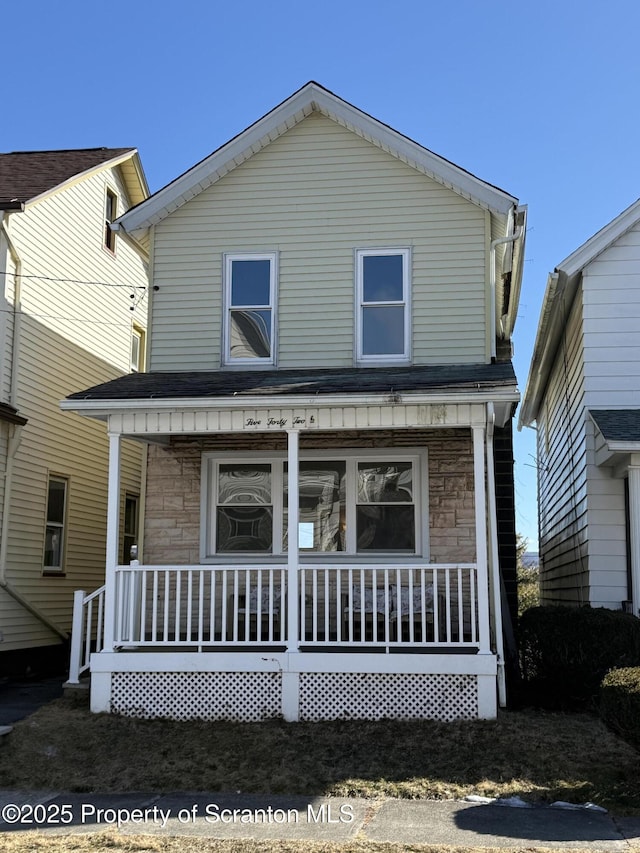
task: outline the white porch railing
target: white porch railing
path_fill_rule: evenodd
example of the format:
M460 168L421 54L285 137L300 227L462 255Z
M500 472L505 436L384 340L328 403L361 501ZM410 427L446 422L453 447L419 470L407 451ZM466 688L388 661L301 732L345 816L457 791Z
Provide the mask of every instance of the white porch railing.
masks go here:
M300 645L411 647L435 647L449 645L479 647L477 577L475 564L431 564L427 566L404 566L400 567L351 565L338 567L306 566L300 569L301 606L300 611Z
M88 595L83 590L75 591L74 596L74 603L69 675L68 684L78 684L81 673L89 669L91 651L100 652L104 646L105 592L105 585ZM97 609L94 614L94 603Z
M299 568L298 634L295 645L302 652L320 647L351 648L371 647L386 651L393 649L462 647L481 648L479 609L488 606L488 592L479 590L476 564L437 564L400 566L341 565L307 565ZM283 565L229 567L207 566L154 566L134 564L115 568L115 599L112 612L114 648L192 648L196 650L263 645L291 646L288 636L288 609L294 604L287 601L287 567ZM89 596L76 592L70 681L88 668L91 649L101 651L105 610L104 587ZM97 599L99 617L94 627L93 608Z

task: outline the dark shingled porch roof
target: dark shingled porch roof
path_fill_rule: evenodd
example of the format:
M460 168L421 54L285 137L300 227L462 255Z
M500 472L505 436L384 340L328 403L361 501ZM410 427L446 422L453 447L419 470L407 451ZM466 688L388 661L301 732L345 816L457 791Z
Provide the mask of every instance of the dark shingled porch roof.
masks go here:
M174 399L185 398L215 398L241 396L318 395L383 393L480 391L498 388L516 388L516 378L510 361L491 364L470 364L373 368L359 368L233 371L228 370L206 371L134 373L71 395L66 399L90 401Z
M600 430L606 441L633 442L640 442L640 409L624 409L612 410L589 410L591 416Z

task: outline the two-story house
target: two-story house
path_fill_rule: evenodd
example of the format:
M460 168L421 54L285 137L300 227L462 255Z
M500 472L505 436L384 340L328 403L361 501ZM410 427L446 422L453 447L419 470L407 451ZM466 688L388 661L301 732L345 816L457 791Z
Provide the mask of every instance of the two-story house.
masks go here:
M542 602L547 604L586 605L628 610L640 616L640 199L629 207L560 263L548 277L531 367L520 416L520 425L536 424Z
M144 716L251 719L282 715L289 720L386 717L455 719L496 716L498 684L504 702L503 587L513 597L515 561L511 419L519 397L509 355L522 269L525 211L513 197L431 152L312 82L115 223L116 233L150 244L152 273L149 370L71 395L64 409L107 421L111 447L109 529L105 587L85 598L89 627L82 628L80 596L77 628L92 634L97 608L106 616L97 638L98 653L75 660L72 675L90 666L92 710ZM144 535L139 565L121 566L117 549L122 439L148 443Z
M102 425L60 410L58 401L80 386L105 382L140 366L138 350L145 333L147 276L145 251L111 231L108 223L149 195L136 149L96 149L14 152L0 156L0 672L22 672L44 666L67 665L68 653L64 646L71 630L73 589L101 584L104 576L108 466L108 442ZM120 558L124 557L126 536L137 542L136 515L140 504L142 447L129 441L124 449L122 472Z

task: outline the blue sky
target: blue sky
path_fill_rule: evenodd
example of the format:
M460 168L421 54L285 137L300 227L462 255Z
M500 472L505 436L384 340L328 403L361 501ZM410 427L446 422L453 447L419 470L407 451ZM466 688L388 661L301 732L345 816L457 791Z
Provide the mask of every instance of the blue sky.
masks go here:
M151 189L155 191L230 138L311 79L441 155L519 198L530 207L525 272L515 339L515 368L524 390L547 272L639 196L640 6L635 0L610 0L606 3L537 0L521 4L476 0L429 0L292 2L288 0L245 0L241 3L198 0L110 3L91 0L27 0L2 6L5 52L0 151L127 145L138 147ZM534 435L529 429L516 437L517 528L537 547Z

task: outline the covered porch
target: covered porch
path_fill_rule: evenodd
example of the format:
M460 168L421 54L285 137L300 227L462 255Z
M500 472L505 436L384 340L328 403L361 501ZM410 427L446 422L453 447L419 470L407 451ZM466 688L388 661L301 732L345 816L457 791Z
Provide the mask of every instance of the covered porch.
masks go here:
M493 428L508 421L517 391L477 388L456 394L369 395L254 399L232 407L227 399L111 401L107 404L69 402L67 407L107 420L110 438L110 473L106 579L101 591L76 593L70 681L91 670L91 710L152 717L255 720L282 715L286 720L384 717L453 719L494 717L505 695L493 456ZM121 442L126 436L165 449L158 465L180 458L181 445L199 462L199 559L184 562L168 559L172 552L153 549L162 521L160 512L153 524L153 495L147 494L141 560L124 566L119 559L121 500L119 477ZM265 555L224 553L220 530L229 515L222 500L211 503L229 469L228 458L239 458L247 469L248 445L262 475L265 465L280 497L263 498L271 526ZM376 514L362 497L351 500L350 470L359 483L373 468L405 482L402 506L386 504L386 531L416 517L410 540L391 550L367 544L362 519ZM447 434L464 438L473 492L465 503L471 526L469 545L454 544L448 529L437 535L446 504L447 467L435 471L436 447L447 447ZM325 516L333 516L340 543L320 546L303 498L311 468L326 471L326 458L338 458L343 486ZM437 507L432 506L438 473L443 495ZM179 534L190 525L164 519ZM322 535L326 540L330 522L323 522ZM164 558L146 562L147 553ZM326 447L349 447L339 453Z

